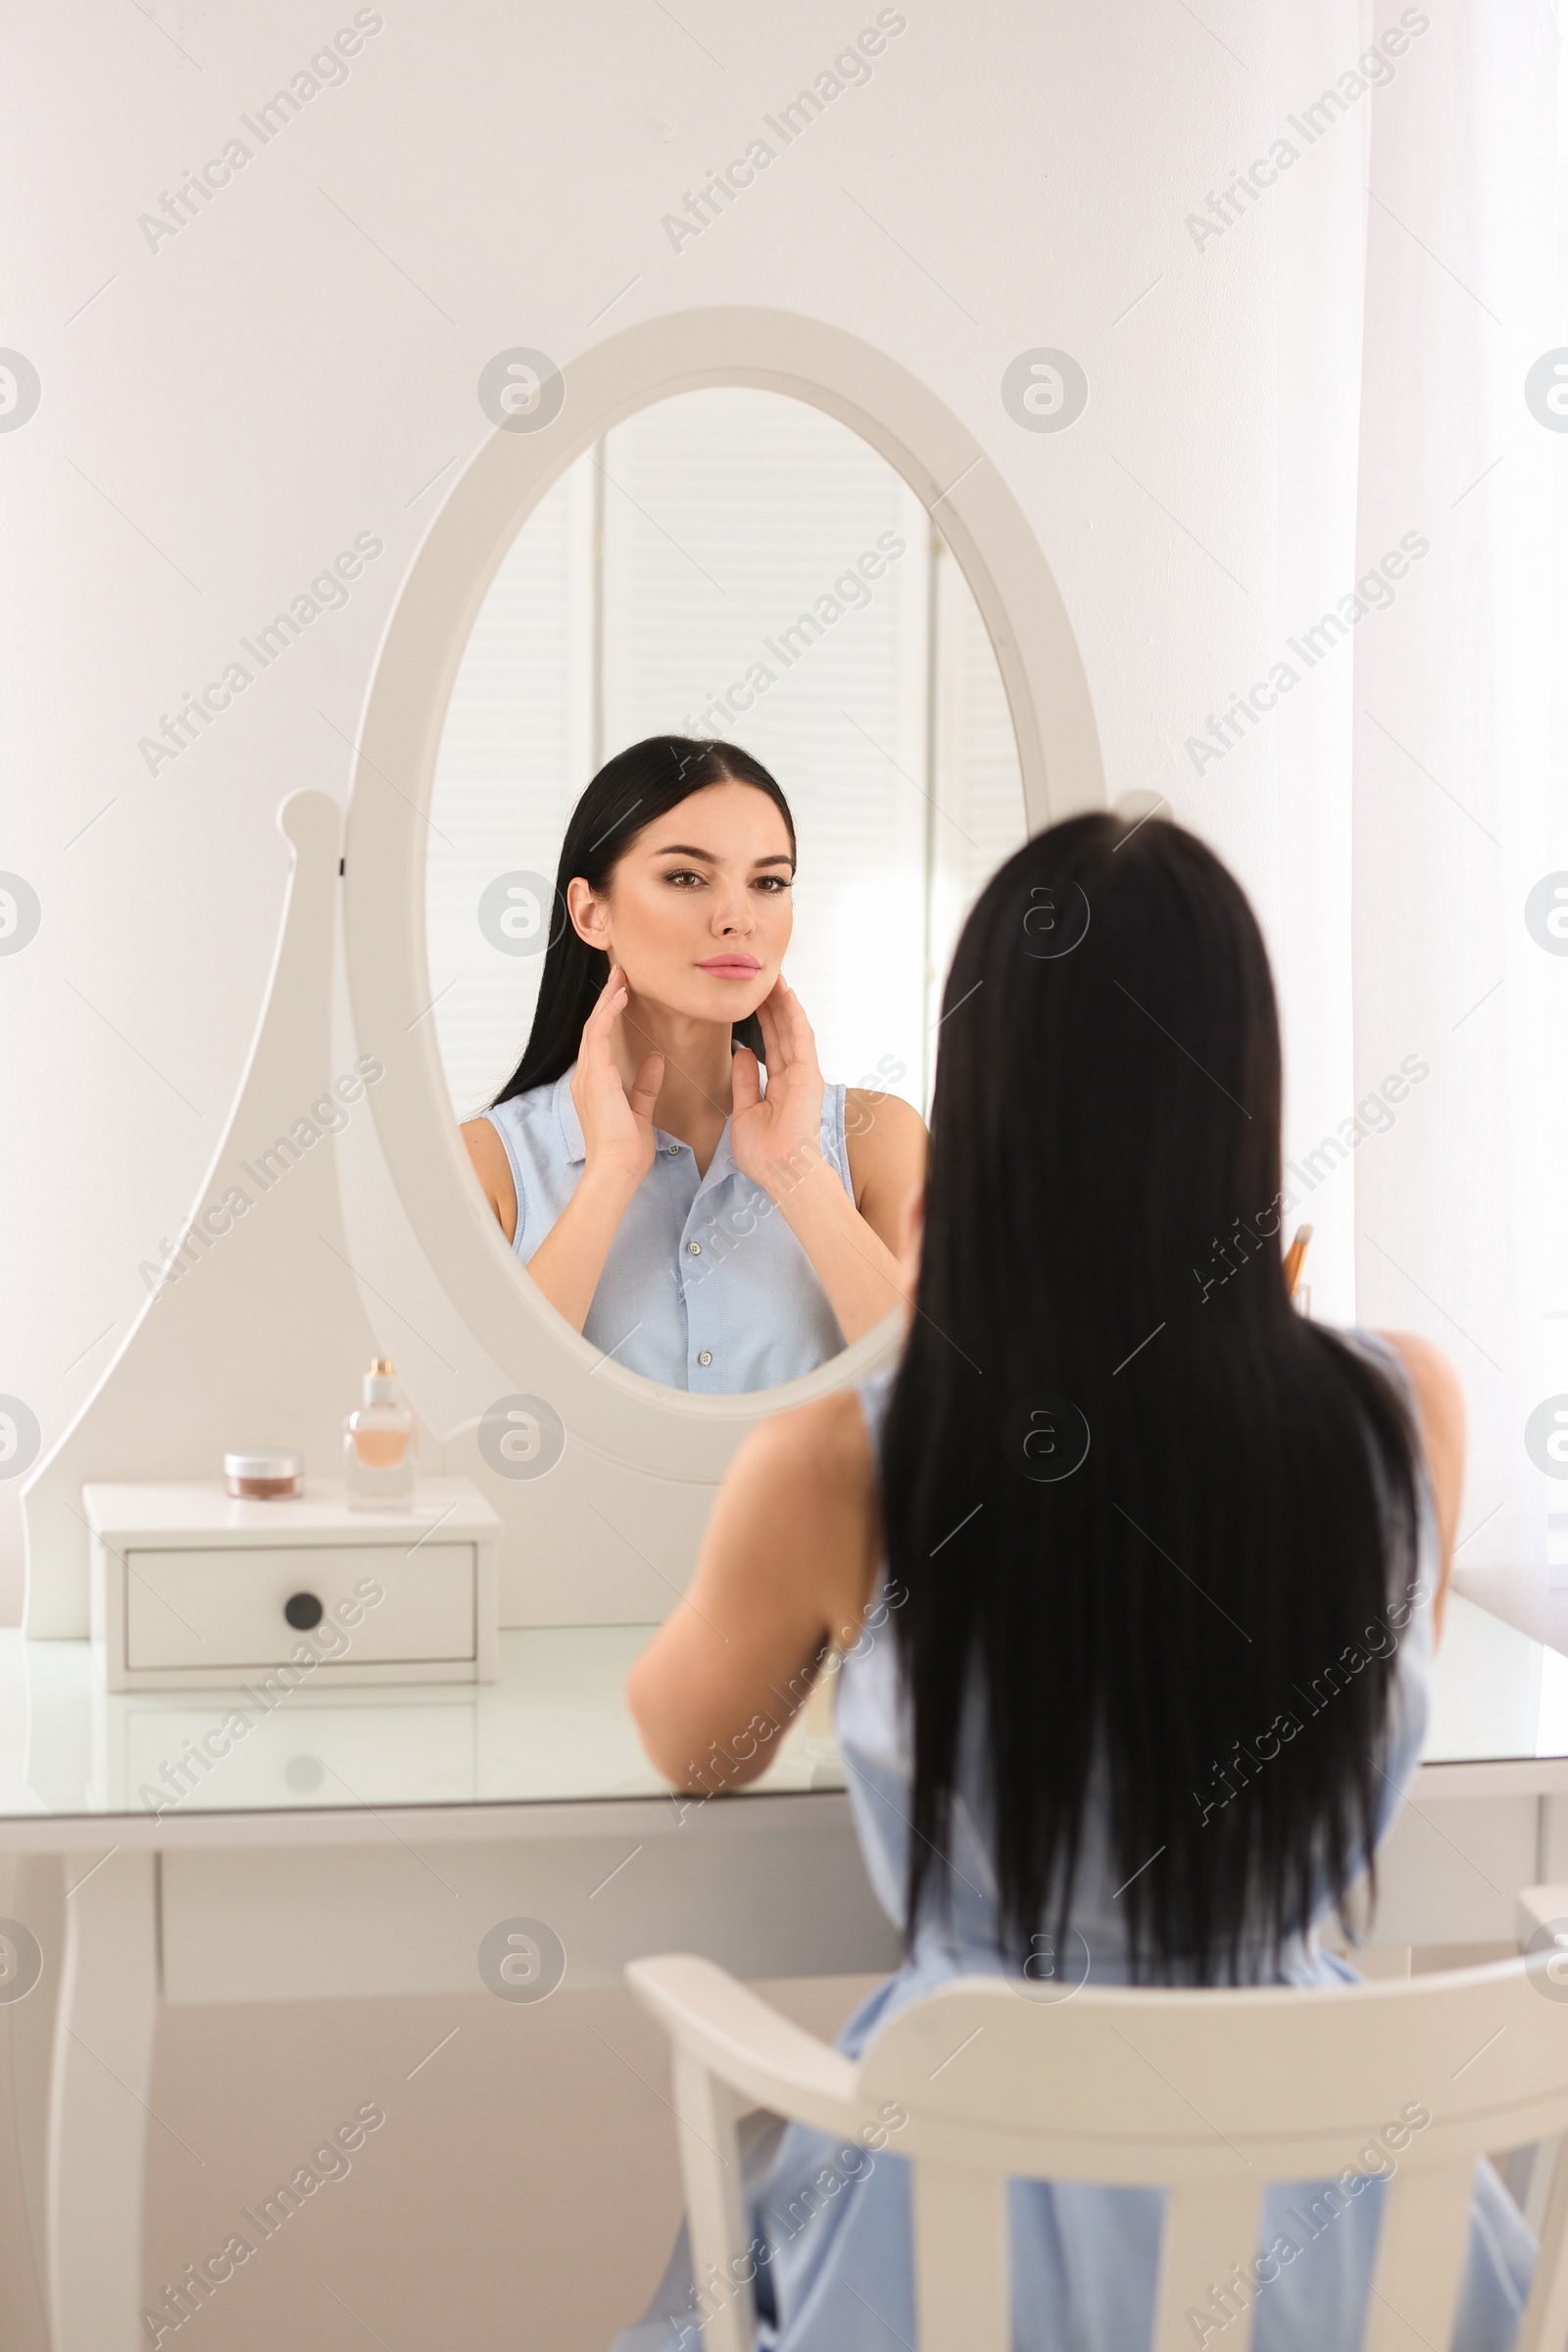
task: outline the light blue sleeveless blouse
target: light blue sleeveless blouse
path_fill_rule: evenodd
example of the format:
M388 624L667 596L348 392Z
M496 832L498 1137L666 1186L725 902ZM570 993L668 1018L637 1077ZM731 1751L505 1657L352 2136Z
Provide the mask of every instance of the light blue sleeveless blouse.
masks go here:
M916 2345L909 2168L890 2144L875 2156L809 2129L774 2123L751 2132L745 2171L760 2317L757 2352L888 2352ZM1014 2352L1147 2352L1152 2328L1164 2191L1014 2180L1009 2195ZM1275 2184L1265 2193L1258 2249L1285 2235L1301 2250L1256 2295L1253 2352L1349 2352L1362 2341L1384 2183L1375 2179L1317 2231L1309 2216L1326 2183ZM860 1638L839 1667L835 1720L859 1841L878 1901L902 1929L912 1776L909 1719L891 1628L884 1572ZM1018 1974L999 1939L979 1712L969 1709L961 1740L952 1854L955 1897L950 1930L921 1924L910 1957L855 2012L837 2045L856 2059L889 2017L958 1976ZM1491 2164L1478 2165L1470 2242L1452 2352L1511 2352L1533 2271L1537 2244ZM1378 1840L1392 1824L1418 1760L1427 1721L1432 1638L1430 1601L1440 1569L1431 1494L1425 1494L1419 1560L1420 1599L1400 1634L1384 1751ZM1115 1984L1128 1975L1102 1792L1090 1805L1066 1951L1043 1950L1034 1976ZM698 2345L692 2277L683 2233L648 2314L616 2337L612 2352ZM1279 1980L1303 1984L1356 1981L1352 1967L1319 1948L1315 1925L1286 1947ZM876 1448L897 1368L873 1376L858 1390ZM1372 1333L1343 1335L1408 1391L1402 1360ZM1215 2325L1211 2346L1230 2338Z
M712 1396L754 1391L802 1377L846 1348L843 1333L807 1252L769 1197L735 1166L727 1119L711 1162L700 1179L691 1147L656 1128L657 1152L615 1234L584 1325L584 1337L618 1364L667 1386ZM560 1079L504 1102L485 1113L506 1148L518 1200L514 1251L526 1264L564 1208L582 1177L586 1149L566 1071ZM846 1088L824 1087L819 1148L854 1200L845 1124Z

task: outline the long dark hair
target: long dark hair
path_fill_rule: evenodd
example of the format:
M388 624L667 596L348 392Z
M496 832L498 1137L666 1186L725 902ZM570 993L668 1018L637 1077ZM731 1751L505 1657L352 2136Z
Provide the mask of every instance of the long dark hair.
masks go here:
M568 821L558 869L549 941L531 1031L517 1067L495 1098L496 1104L560 1077L576 1059L583 1026L609 975L609 957L578 935L565 907L568 881L581 876L596 893L603 891L633 836L696 791L733 780L761 790L782 813L794 856L797 846L793 817L781 787L761 764L734 744L659 735L636 743L607 761L585 789ZM761 1027L755 1014L733 1025L732 1045L747 1046L765 1061Z
M1420 1444L1396 1383L1290 1304L1281 1265L1281 1060L1274 992L1261 933L1238 884L1202 843L1171 822L1073 817L1030 841L995 877L967 920L946 988L917 1309L886 1420L881 1479L889 1574L909 1595L894 1614L915 1742L906 1932L912 1940L923 1899L951 1905L949 1849L965 1690L978 1690L995 1824L994 1865L1004 1944L1022 1957L1041 1929L1065 1937L1091 1786L1100 1781L1133 1979L1233 1980L1245 1944L1273 1954L1327 1894L1340 1903L1372 1840L1396 1629L1406 1621L1418 1557Z

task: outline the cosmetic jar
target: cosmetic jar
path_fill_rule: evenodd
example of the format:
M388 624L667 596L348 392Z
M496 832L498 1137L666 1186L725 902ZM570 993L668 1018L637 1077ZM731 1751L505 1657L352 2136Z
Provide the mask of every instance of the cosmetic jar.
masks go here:
M271 1499L304 1494L304 1457L300 1451L285 1449L226 1452L222 1458L227 1492L233 1497L251 1499Z

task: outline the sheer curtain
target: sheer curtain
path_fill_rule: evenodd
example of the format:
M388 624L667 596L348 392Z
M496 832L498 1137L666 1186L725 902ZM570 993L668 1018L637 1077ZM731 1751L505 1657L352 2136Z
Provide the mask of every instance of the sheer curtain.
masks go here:
M1276 61L1281 98L1298 115L1321 89L1348 97L1301 172L1332 165L1310 202L1283 209L1279 226L1281 627L1298 638L1354 583L1363 608L1281 711L1278 960L1290 1046L1289 1176L1300 1215L1317 1226L1318 1312L1425 1334L1454 1360L1465 1387L1471 1437L1458 1570L1477 1594L1560 1635L1568 1622L1568 1554L1552 1574L1568 1520L1568 1464L1547 1448L1554 1396L1568 1417L1568 962L1531 900L1553 873L1568 877L1568 432L1526 401L1530 368L1568 340L1564 87L1559 24L1545 0L1456 0L1452 7L1296 10ZM1407 35L1393 75L1355 99L1340 76L1392 29Z

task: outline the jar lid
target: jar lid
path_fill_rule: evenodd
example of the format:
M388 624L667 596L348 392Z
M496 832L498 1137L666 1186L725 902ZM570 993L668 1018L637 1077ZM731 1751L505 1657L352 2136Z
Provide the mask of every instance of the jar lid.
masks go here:
M252 1479L277 1480L302 1477L304 1470L304 1453L291 1449L268 1449L262 1450L226 1452L222 1458L225 1476Z

